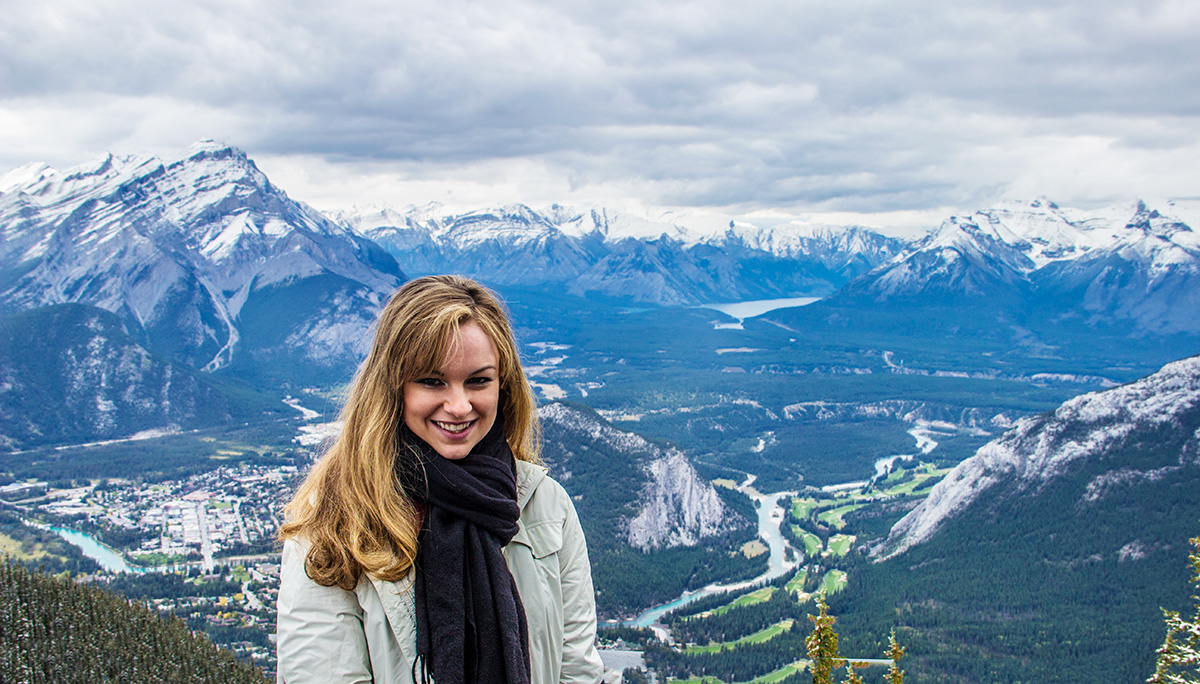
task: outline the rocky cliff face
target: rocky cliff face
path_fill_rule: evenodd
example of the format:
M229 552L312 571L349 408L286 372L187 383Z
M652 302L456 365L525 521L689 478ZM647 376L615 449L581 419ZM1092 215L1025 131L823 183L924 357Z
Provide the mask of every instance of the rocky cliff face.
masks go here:
M545 435L544 456L553 473L576 498L581 517L587 518L594 513L615 526L612 532L621 536L630 546L644 550L696 545L700 540L746 526L748 522L724 504L711 484L701 478L683 453L676 449L655 445L638 435L617 429L588 409L564 404L550 404L539 409Z
M673 449L643 465L647 480L641 491L639 502L640 510L628 523L628 540L631 546L644 550L654 548L695 545L701 538L720 534L730 529L730 512L718 496L711 483L701 479L682 452Z

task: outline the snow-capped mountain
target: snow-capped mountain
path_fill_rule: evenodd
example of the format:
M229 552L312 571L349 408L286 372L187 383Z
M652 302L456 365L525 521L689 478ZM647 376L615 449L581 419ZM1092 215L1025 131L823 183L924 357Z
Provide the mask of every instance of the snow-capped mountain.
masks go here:
M1127 321L1136 331L1153 333L1200 332L1200 247L1200 236L1181 220L1166 216L1142 203L1093 211L1068 210L1042 198L1029 203L1006 203L966 216L951 216L937 230L847 286L837 297L846 302L898 303L937 300L1021 302L1022 306L1053 318L1068 312L1092 322Z
M585 271L598 255L589 252L587 243L567 234L547 216L520 205L447 216L437 211L437 204L402 213L386 207L361 210L355 213L336 213L332 215L336 220L379 244L403 262L405 271L412 273L456 272L472 275L500 284L530 285L569 281Z
M148 348L200 368L215 370L268 350L327 365L355 359L368 339L367 331L384 297L402 282L403 274L384 251L278 190L241 150L204 140L173 157L113 156L61 172L39 164L24 166L0 177L0 311L11 312L65 302L87 303L117 313L131 332Z
M708 243L728 245L740 243L751 249L769 253L780 257L807 260L815 260L831 271L847 279L866 272L900 253L908 244L907 240L887 236L860 226L840 226L821 224L791 223L768 228L732 222L721 239L709 238Z
M1101 504L1111 495L1149 488L1183 477L1194 486L1200 471L1200 357L1192 357L1168 364L1152 376L1109 390L1085 394L1068 401L1053 412L1019 420L1012 429L980 448L975 455L962 462L935 486L928 498L896 524L881 549L881 555L894 556L929 539L950 520L969 508L999 497L1032 499L1052 484L1063 483L1076 492L1071 502L1078 513Z
M657 222L605 209L577 210L556 204L539 212L521 204L454 215L435 204L400 211L387 207L369 207L332 215L337 221L385 247L408 273L451 271L465 273L498 285L562 285L568 292L582 296L596 294L638 302L669 305L801 295L823 296L897 252L903 241L861 229L764 229L737 223L724 232L705 234L671 222Z
M1070 302L1092 322L1114 319L1130 321L1138 332L1165 334L1200 332L1200 262L1200 236L1181 220L1165 216L1139 202L1134 213L1119 230L1100 228L1095 233L1114 234L1109 246L1084 250L1077 259L1053 261L1030 275L1041 300Z

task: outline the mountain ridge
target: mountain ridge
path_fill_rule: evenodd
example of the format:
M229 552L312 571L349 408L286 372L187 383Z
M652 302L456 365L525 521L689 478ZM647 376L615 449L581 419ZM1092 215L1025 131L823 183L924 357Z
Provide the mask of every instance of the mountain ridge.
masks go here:
M692 305L713 301L828 294L849 279L891 255L903 241L858 228L781 231L733 224L726 230L710 234L699 233L672 222L654 222L603 208L575 209L556 204L540 211L518 204L457 214L431 204L405 210L376 206L332 214L342 225L382 244L409 272L460 272L503 285L564 285L569 293L581 296L597 295L656 305Z
M1187 539L1196 535L1200 509L1200 357L1188 357L1126 385L1069 399L1052 411L1019 420L1017 426L982 447L938 483L926 500L894 524L883 542L871 542L869 552L844 591L829 600L850 648L864 648L885 639L892 628L905 635L913 670L933 684L968 681L1073 683L1142 681L1151 674L1163 627L1161 607L1176 607L1187 603Z
M217 379L164 359L140 347L127 334L116 314L83 304L62 304L0 317L0 449L24 448L41 444L116 438L147 430L173 430L212 425L228 425L236 421L288 413L275 401L245 390L234 390Z
M948 474L919 506L898 522L877 552L877 559L891 558L929 539L947 520L976 502L991 488L1004 482L1015 483L1018 490L1043 487L1046 482L1062 476L1080 459L1096 459L1124 443L1136 432L1177 424L1181 416L1200 408L1200 355L1172 362L1148 377L1115 388L1081 395L1068 401L1053 412L1018 420L1015 426L984 446ZM1178 464L1162 463L1145 470L1125 465L1094 476L1088 483L1085 503L1097 500L1112 485L1156 479L1187 465L1190 459L1200 466L1200 435L1193 435L1180 452Z
M964 216L950 216L934 231L899 254L852 281L829 300L831 305L871 302L876 305L910 304L930 298L1004 308L1053 323L1075 316L1092 326L1121 321L1132 325L1134 334L1200 334L1200 320L1188 313L1200 307L1200 236L1181 220L1163 214L1139 200L1129 206L1094 211L1066 210L1043 198L1028 203L1008 202Z

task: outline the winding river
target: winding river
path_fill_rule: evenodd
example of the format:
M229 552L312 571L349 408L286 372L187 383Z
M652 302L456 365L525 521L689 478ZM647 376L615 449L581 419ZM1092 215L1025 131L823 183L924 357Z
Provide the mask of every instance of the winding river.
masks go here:
M124 559L120 552L100 542L89 534L72 529L49 525L31 520L22 520L27 525L52 532L67 542L79 548L83 555L95 561L103 568L111 572L145 572L145 569L131 565Z
M144 572L143 568L136 568L128 564L122 556L114 549L98 541L89 534L71 529L51 526L48 529L58 535L69 543L79 548L84 555L100 564L104 569L113 572Z
M633 620L625 622L626 626L647 627L653 625L666 613L711 595L744 589L758 583L764 583L782 576L798 567L804 556L801 551L792 547L782 535L779 527L786 514L778 500L796 496L796 492L759 493L753 486L757 476L749 474L746 480L736 489L754 500L758 509L759 538L767 543L770 555L767 572L751 580L727 584L713 584L694 591L687 591L673 601L649 609ZM918 450L923 454L927 454L939 445L932 437L937 434L929 424L919 424L908 432L916 439ZM913 460L914 454L897 454L879 459L874 464L877 477L883 477L897 460ZM827 491L856 488L865 485L865 481L823 487ZM786 561L787 549L793 549L793 561Z
M785 511L778 500L795 496L795 492L760 493L752 487L757 476L751 475L737 489L754 500L758 511L759 538L767 544L769 551L768 571L750 580L726 584L712 584L697 590L685 592L675 600L652 608L624 624L635 627L649 627L666 613L710 595L745 589L757 583L763 583L780 577L795 569L799 564L798 560L787 561L787 549L793 548L781 534L780 527ZM802 558L802 553L797 552L792 556L797 559Z

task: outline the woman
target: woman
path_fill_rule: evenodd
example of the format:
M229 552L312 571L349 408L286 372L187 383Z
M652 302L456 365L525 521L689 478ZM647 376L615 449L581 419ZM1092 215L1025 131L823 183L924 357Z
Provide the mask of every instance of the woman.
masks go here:
M338 439L313 469L287 508L278 607L278 679L282 682L366 682L506 683L598 682L603 672L594 643L596 623L593 591L584 537L571 500L538 462L539 433L533 395L521 368L507 317L494 294L468 278L434 275L409 282L392 297L381 315L371 351L356 376L342 414L344 426Z

